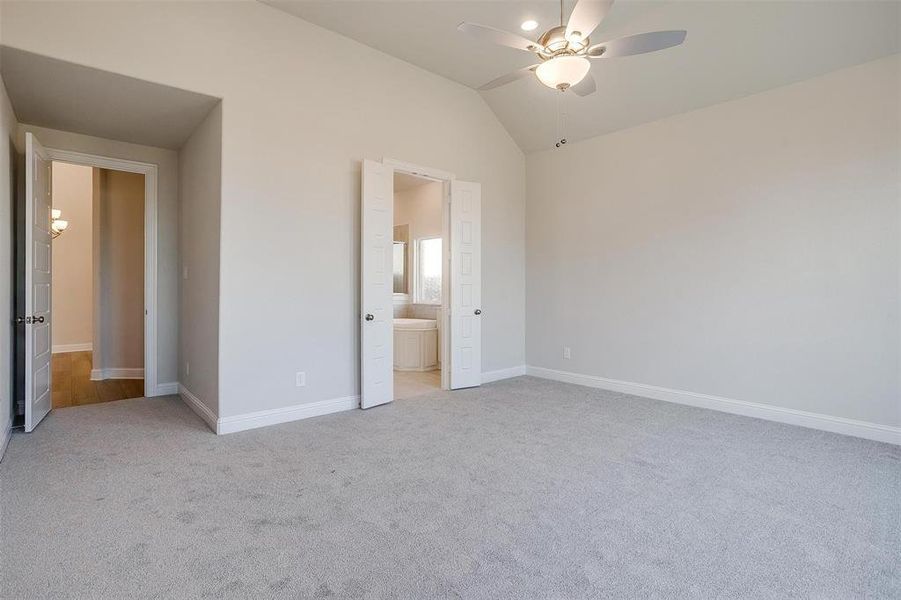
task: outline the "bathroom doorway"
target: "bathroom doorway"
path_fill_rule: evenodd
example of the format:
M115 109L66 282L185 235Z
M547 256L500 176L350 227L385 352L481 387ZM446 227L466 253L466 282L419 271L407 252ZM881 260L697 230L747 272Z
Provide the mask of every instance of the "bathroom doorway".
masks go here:
M404 399L424 395L441 389L442 343L444 305L443 274L447 244L444 238L445 226L445 182L401 172L394 172L394 192L393 251L392 255L394 327L393 336L394 399Z
M360 407L366 409L395 400L395 373L432 373L431 381L418 381L414 393L423 385L432 391L436 374L444 391L479 386L481 381L481 185L457 179L454 174L385 158L381 161L363 160L361 197L360 374L361 382ZM397 173L414 179L401 178L401 187L417 187L431 183L439 184L441 192L441 235L419 234L414 227L408 227L404 238L404 219L394 220L394 186ZM394 295L394 225L398 227L398 296ZM413 323L400 321L395 332L394 311L408 315L397 319L417 319ZM436 276L437 267L432 260L441 255L440 280ZM395 355L395 333L409 345L399 344ZM418 266L427 256L432 257L423 266ZM434 339L435 355L429 349ZM440 295L440 303L431 303Z

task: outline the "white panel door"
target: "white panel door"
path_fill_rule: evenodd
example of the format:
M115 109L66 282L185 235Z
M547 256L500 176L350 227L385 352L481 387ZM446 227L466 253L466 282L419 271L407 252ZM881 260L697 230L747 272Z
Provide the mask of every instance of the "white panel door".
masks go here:
M375 161L364 160L362 177L361 280L361 408L368 408L392 401L394 396L393 383L393 276L392 272L393 234L393 169Z
M451 333L450 388L455 389L478 386L481 382L481 184L454 180L451 181L450 232L451 283L450 288L450 323Z
M50 231L51 215L51 164L44 149L31 133L26 133L25 250L25 315L21 315L25 329L25 431L30 433L51 409L51 235Z

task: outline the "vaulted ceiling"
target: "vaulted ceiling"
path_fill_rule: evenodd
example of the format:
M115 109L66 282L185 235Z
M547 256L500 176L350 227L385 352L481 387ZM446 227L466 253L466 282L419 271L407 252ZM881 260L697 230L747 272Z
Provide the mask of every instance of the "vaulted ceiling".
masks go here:
M592 68L598 83L598 92L583 98L546 88L532 77L481 94L523 150L532 151L551 147L562 134L572 141L591 137L770 89L899 52L899 25L901 2L843 1L666 1L618 0L605 21L591 37L594 43L630 34L656 30L685 29L689 34L683 46L651 54L594 60ZM475 42L455 29L461 21L475 22L536 38L539 33L559 23L559 2L405 0L401 1L264 0L267 4L475 89L502 74L535 63L533 55L519 50ZM538 20L539 29L529 35L519 30L520 23L528 19ZM574 0L564 0L565 15L571 12Z

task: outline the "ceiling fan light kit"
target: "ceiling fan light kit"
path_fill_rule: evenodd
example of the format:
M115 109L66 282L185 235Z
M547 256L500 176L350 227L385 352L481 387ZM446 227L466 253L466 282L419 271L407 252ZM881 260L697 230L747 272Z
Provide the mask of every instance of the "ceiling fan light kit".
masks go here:
M562 55L547 60L538 66L535 71L536 75L542 84L553 89L564 91L582 81L588 73L590 68L590 62L582 56L570 55Z
M479 41L495 43L531 53L537 57L539 63L513 72L498 78L482 86L480 90L494 89L535 73L540 82L550 88L562 91L572 89L576 95L587 96L596 92L596 83L589 73L592 59L603 59L642 54L677 46L684 41L687 32L680 30L643 33L591 45L590 38L612 7L613 0L578 0L573 9L568 22L564 24L564 0L560 0L560 24L544 32L536 41L491 27L466 22L459 24L458 29ZM523 23L522 29L527 30L527 26L538 25L532 19ZM577 87L584 80L584 84Z

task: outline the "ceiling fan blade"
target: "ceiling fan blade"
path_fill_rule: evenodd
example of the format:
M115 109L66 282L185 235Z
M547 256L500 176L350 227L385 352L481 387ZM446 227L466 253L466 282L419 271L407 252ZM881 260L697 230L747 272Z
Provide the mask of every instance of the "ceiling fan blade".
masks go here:
M590 95L596 92L597 88L595 80L591 73L588 73L582 81L569 89L575 93L575 94L582 97Z
M533 65L512 72L497 78L485 84L478 88L479 91L483 91L493 89L523 78L531 74L536 69L538 65Z
M572 35L577 34L579 38L583 39L589 37L602 21L610 10L614 0L579 0L573 9L567 24L566 33L566 38L570 40Z
M674 30L643 33L625 37L594 45L588 49L587 56L594 58L604 58L628 56L652 52L679 45L685 40L687 32L683 30Z
M458 26L458 30L465 33L475 39L479 41L497 44L531 52L536 52L542 49L538 43L521 36L501 30L486 26L472 23L463 22Z

